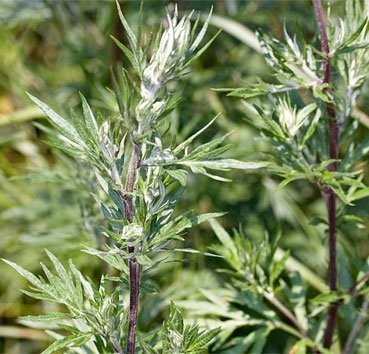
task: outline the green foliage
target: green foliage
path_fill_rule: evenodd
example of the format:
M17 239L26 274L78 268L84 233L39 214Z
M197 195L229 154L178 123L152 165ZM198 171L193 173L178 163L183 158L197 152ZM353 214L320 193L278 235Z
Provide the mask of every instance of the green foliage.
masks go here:
M164 323L162 333L163 353L190 353L188 354L204 353L210 341L219 333L220 329L215 329L205 332L199 332L199 326L195 325L184 325L183 318L180 312L179 312L172 303L168 320Z
M208 352L225 353L334 353L367 352L368 327L367 316L367 253L368 182L366 164L368 148L366 105L367 98L368 28L366 1L332 2L328 24L332 83L323 85L324 55L318 49L318 37L310 1L241 2L232 0L214 2L213 15L208 14L212 1L179 2L179 13L189 14L192 6L200 10L198 18L191 14L178 20L176 10L170 3L167 17L162 16L163 2L123 2L117 12L115 2L78 1L70 2L34 1L4 1L0 6L1 49L0 90L0 194L1 256L24 277L14 277L14 270L4 265L0 282L1 300L0 352L126 353L129 311L130 263L134 259L141 271L136 353ZM325 283L327 263L326 221L322 193L331 187L338 197L338 290L330 291ZM339 161L329 159L327 104L333 104L341 128ZM326 314L333 303L339 302L339 319L332 349L322 348ZM26 287L24 281L29 281L31 287L22 294L17 289ZM326 168L338 161L338 170L334 172ZM20 314L19 323L32 328L19 327L14 321ZM221 217L224 228L214 218ZM236 89L217 89L221 87L241 87ZM46 349L50 337L55 341ZM40 246L53 252L41 252ZM25 89L33 95L27 98Z
M21 317L22 321L43 323L51 321L58 322L58 327L73 333L69 336L63 337L55 342L42 353L51 353L63 348L76 347L81 347L85 345L96 353L108 352L116 347L121 340L122 330L125 320L124 308L121 300L118 288L113 291L109 291L109 281L119 281L119 278L102 276L98 290L76 268L70 260L68 271L51 252L46 251L55 269L55 274L46 266L41 264L47 279L38 277L12 262L4 260L31 283L31 291L23 290L28 296L64 305L69 311L65 313L51 313L44 315Z
M154 258L154 253L168 251L170 241L184 241L183 234L186 229L222 215L222 213L209 213L193 216L188 212L176 216L174 210L186 184L185 179L187 173L182 167L189 167L192 172L204 174L219 180L227 180L210 174L206 170L226 171L233 169L257 169L267 164L259 162L246 163L233 159L219 157L229 148L221 146L226 137L218 138L188 151L194 135L178 146L165 146L170 131L159 124L168 108L174 108L167 86L169 82L179 79L192 61L208 47L212 40L201 49L197 49L205 34L210 16L196 36L197 20L191 30L190 15L178 20L178 12L176 8L173 15L167 14L168 27L154 39L141 46L141 38L137 38L122 13L118 5L119 17L126 31L130 45L130 49L115 40L133 66L138 78L137 83L123 71L118 79L114 78L115 93L120 113L119 117L96 118L85 98L81 93L82 109L82 118L71 109L70 118L64 118L34 96L28 94L31 99L46 115L57 133L51 132L50 145L68 154L86 173L88 180L80 172L81 186L88 191L100 207L103 220L97 228L100 241L107 240L102 250L87 247L85 252L95 255L120 272L120 277L102 276L98 290L70 263L69 273L52 253L47 253L58 275L53 275L48 268L42 265L49 283L13 263L7 262L33 285L31 292L26 291L27 295L65 305L69 311L67 315L55 314L50 317L26 317L28 321L42 321L71 316L73 321L60 327L71 332L70 336L60 338L43 352L50 353L65 347L80 347L89 346L93 352L105 352L112 349L122 354L124 345L130 346L130 334L124 344L127 318L132 322L132 306L139 306L132 297L141 282L132 276L132 264L138 263L144 273L157 267L165 258ZM178 310L171 308L170 319L164 326L162 338L163 353L182 352L201 353L218 331L200 332L199 326L181 327L182 318ZM129 311L122 301L128 284L131 296ZM121 283L112 292L106 285L108 281L116 281ZM99 186L92 188L89 181L92 175ZM150 288L145 280L141 287ZM183 249L184 252L197 252L191 249ZM131 158L127 158L126 150L131 153ZM147 55L151 47L151 57ZM128 333L132 325L129 321Z
M367 195L368 187L362 183L363 174L354 168L366 153L366 141L358 144L351 132L359 127L350 118L362 85L367 77L367 57L366 52L368 28L367 18L363 18L365 11L358 6L346 5L347 18L339 20L339 26L334 38L330 55L335 75L332 85L322 84L323 62L320 58L321 54L301 40L302 46L295 36L292 40L286 30L284 32L285 44L263 33L258 34L261 50L267 63L273 71L275 77L282 85L272 85L262 82L249 88L234 89L229 95L247 99L251 97L268 94L271 102L262 106L255 104L253 108L256 115L260 118L252 123L275 145L274 157L276 164L274 172L283 177L281 187L297 179L307 178L321 189L325 186L333 189L337 196L346 204L351 204L356 200ZM331 104L336 107L338 124L342 125L341 144L349 147L348 152L339 164L339 172L327 171L327 167L335 161L330 161L327 142L328 132L327 118L321 115L326 104ZM348 0L347 4L355 3ZM291 104L292 96L295 103ZM314 103L306 104L307 100Z
M368 3L362 8L359 1L347 1L346 11L347 17L339 21L339 29L334 30L334 25L327 30L332 37L329 44L324 40L325 22L319 9L320 1L315 1L314 5L318 22L322 47L327 48L327 53L321 53L296 36L292 39L285 28L284 33L285 44L261 32L258 33L261 52L279 84L269 84L259 80L255 85L231 91L228 95L248 99L267 95L268 101L260 99L259 103L251 104L245 103L251 115L250 122L273 147L270 153L274 164L270 166L271 172L281 177L280 189L293 181L306 179L319 190L327 206L329 221L330 271L335 268L335 241L332 237L336 231L332 219L336 220L335 203L332 210L329 194L339 197L346 207L366 195L369 187L363 182L364 174L357 167L366 155L366 138L356 149L357 141L353 133L359 126L351 117L361 88L368 75L366 56L368 25L367 17ZM326 349L320 347L323 334L319 328L324 321L326 310L331 317L335 306L349 306L356 283L348 288L341 287L336 291L335 278L333 286L330 272L331 291L323 293L310 300L309 306L306 298L307 290L298 275L292 274L286 279L279 279L289 256L286 252L282 258L275 259L276 246L267 239L254 245L241 233L236 233L233 239L213 220L213 226L223 246L213 246L212 251L223 256L231 269L223 271L230 276L231 287L237 298L244 298L243 304L267 329L262 333L270 333L271 329L280 329L299 338L292 350L298 352L330 350L331 343L326 341L328 330L331 324L328 320L323 342ZM362 326L359 318L353 324L344 351L352 350L352 338L357 335L357 326ZM338 214L339 227L343 227L346 221L355 219L345 218L344 205ZM336 150L342 146L349 147L348 153L343 153L343 159L338 161ZM334 129L342 132L335 137Z
M278 239L273 243L267 239L256 246L241 233L236 232L233 238L215 221L211 221L212 226L221 244L212 246L212 251L223 256L230 269L220 270L230 277L231 284L234 288L231 301L243 306L254 314L249 321L238 324L245 326L260 326L266 330L263 341L265 346L265 340L272 330L280 329L299 338L307 337L308 319L306 312L306 286L302 282L298 273L291 273L287 284L281 277L290 253L286 252L280 259L276 257ZM254 342L262 350L260 339L249 340L241 348L241 338L236 342L238 347L245 351ZM291 308L283 304L284 296L288 297ZM316 344L310 339L307 344L313 348Z

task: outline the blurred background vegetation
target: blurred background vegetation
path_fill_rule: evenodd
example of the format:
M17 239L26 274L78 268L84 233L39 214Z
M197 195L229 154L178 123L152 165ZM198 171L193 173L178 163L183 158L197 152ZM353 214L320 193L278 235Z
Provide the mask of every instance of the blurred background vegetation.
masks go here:
M72 176L75 172L68 159L45 144L48 125L42 113L27 98L25 91L30 92L62 114L72 107L79 111L78 91L82 92L95 110L104 116L117 113L116 103L106 88L111 86L111 69L129 65L109 36L126 41L122 27L118 20L115 2L106 0L0 0L0 256L18 263L32 272L40 272L39 261L46 262L44 248L49 249L61 259L71 259L86 273L97 280L103 269L99 261L80 251L81 246L98 242L85 210L89 196L83 194ZM196 10L205 15L213 5L215 14L208 32L208 39L221 27L222 32L207 52L193 65L191 73L175 86L183 101L170 116L172 130L180 140L208 122L218 111L222 113L214 126L203 136L204 140L232 131L229 139L233 146L229 154L242 161L262 158L269 148L247 121L250 111L239 101L211 88L240 87L261 77L266 81L273 81L268 68L258 51L252 31L260 28L278 38L282 37L284 24L290 33L298 33L311 40L315 38L315 24L309 0L290 1L282 0L213 0L176 1L180 11ZM190 178L188 192L182 199L183 210L191 206L198 212L227 211L221 222L226 229L239 228L251 239L260 240L267 231L272 239L281 231L281 248L290 250L296 260L324 279L327 268L324 225L313 225L316 218L325 218L325 209L318 192L305 182L296 182L281 190L276 190L279 181L264 172L256 173L236 172L229 176L234 182L225 184L197 176ZM158 297L147 296L143 301L140 320L143 332L163 322L170 298L180 305L189 299L200 299L204 289L220 289L226 285L218 273L219 261L196 254L188 262L171 264L152 276L154 283L161 291ZM48 338L42 330L25 328L16 320L18 316L54 310L47 303L29 299L18 290L26 288L24 280L1 262L0 293L0 353L15 354L39 353L46 345ZM346 226L340 233L339 265L342 284L350 284L351 277L368 255L369 201L367 197L349 210L366 220L361 229ZM160 0L143 1L143 29L148 33L164 19L165 7L173 4ZM216 241L212 229L207 224L190 231L187 239L188 245L203 250ZM137 26L140 1L121 1L121 6L130 23ZM369 90L367 86L359 104L363 122L367 122ZM276 344L271 336L263 352L286 352L286 346ZM332 13L339 15L344 1L332 1ZM246 335L251 329L240 329L233 333L234 337ZM357 134L368 136L367 124Z

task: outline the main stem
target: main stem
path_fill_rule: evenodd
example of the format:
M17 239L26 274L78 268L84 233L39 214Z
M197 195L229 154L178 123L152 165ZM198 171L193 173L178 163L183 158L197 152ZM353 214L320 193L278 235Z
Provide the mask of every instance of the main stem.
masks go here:
M328 281L330 290L334 292L337 288L336 250L336 225L337 221L336 212L336 195L332 189L325 187L322 191L326 204L328 217L329 257L329 266ZM325 55L323 66L324 71L323 84L331 84L331 73L330 52L327 31L326 21L321 0L312 0L315 15L318 26L321 46L322 51ZM337 171L337 162L339 155L339 127L335 112L334 104L328 103L326 107L329 120L329 156L334 162L329 165L328 171ZM326 327L323 344L325 348L331 348L336 321L337 311L339 304L336 302L332 303L328 311ZM327 92L331 93L331 88L327 88Z
M129 257L129 285L130 295L129 314L128 325L127 348L127 354L135 354L136 338L136 331L138 316L139 293L140 287L140 277L141 269L135 257ZM136 180L137 170L139 166L140 147L137 143L133 141L133 145L132 156L129 164L124 192L121 193L125 207L125 215L128 222L132 223L134 219L133 196L134 189ZM134 253L135 249L134 247L128 247L128 253Z

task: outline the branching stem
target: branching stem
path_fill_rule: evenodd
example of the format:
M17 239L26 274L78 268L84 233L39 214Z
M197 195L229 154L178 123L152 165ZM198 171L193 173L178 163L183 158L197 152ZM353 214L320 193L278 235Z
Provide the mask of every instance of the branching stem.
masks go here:
M352 285L347 291L348 294L353 294L357 287L362 284L362 283L367 281L369 278L369 272L367 272L363 274L359 279L355 281Z
M358 334L361 327L368 317L368 311L369 301L365 300L362 305L361 309L361 313L358 316L356 320L346 341L342 354L346 354L353 353L353 350L354 342Z
M336 225L337 221L336 210L336 195L332 189L325 187L322 191L326 204L328 217L329 259L329 268L328 281L330 290L334 292L337 288L336 250ZM330 51L328 39L326 21L321 0L312 0L315 15L318 27L322 52L325 54L323 65L324 74L323 75L323 84L331 84L331 74ZM332 103L327 103L326 107L329 120L329 158L335 161L330 164L328 168L329 171L337 171L337 162L339 155L339 125L336 117L335 108ZM335 327L338 305L338 303L332 303L328 311L326 328L325 332L323 345L327 348L331 347ZM328 87L326 92L331 93L332 89Z
M297 332L295 333L289 332L292 334L297 335L301 338L304 338L309 339L313 341L307 329L301 324L297 318L284 304L280 302L276 296L272 293L267 291L260 287L258 287L258 290L260 294L280 311L287 318L291 321L296 328ZM319 354L319 352L316 348L312 348L312 353L315 354ZM286 331L289 326L285 327Z
M283 315L287 317L295 326L303 338L310 338L308 331L303 326L298 320L294 314L283 304L276 298L274 294L263 289L260 289L261 294L272 304L279 310L283 313Z
M115 338L111 338L111 343L112 343L114 348L118 354L124 354L124 350L123 350L118 341L117 338L113 337Z

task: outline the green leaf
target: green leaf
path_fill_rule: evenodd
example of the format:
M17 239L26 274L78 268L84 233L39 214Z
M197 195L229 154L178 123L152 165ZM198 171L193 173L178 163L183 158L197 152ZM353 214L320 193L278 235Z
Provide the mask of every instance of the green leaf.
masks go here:
M81 98L84 116L85 118L86 126L93 138L97 139L97 138L99 134L99 130L97 122L91 109L87 101L83 95L84 94L80 93L80 98Z
M256 337L256 340L252 347L250 351L250 353L257 354L263 354L263 350L267 340L267 338L272 330L272 329L270 326L265 328L264 329L260 334L260 336Z
M254 162L245 162L232 159L218 159L220 160L197 161L178 161L177 164L183 165L191 167L202 167L217 170L223 171L227 171L231 169L235 169L252 170L261 168L266 167L270 165L270 163L266 162L252 161Z
M320 119L322 115L321 116L321 111L318 109L311 123L310 124L308 129L306 133L303 138L303 139L301 143L301 147L303 147L305 146L307 141L312 137L315 132L318 125Z
M149 344L144 342L140 336L138 339L140 345L142 349L144 354L160 354L158 353L160 352L155 349Z
M206 221L208 221L222 216L226 214L225 213L217 212L215 213L207 213L196 216L191 218L190 221L190 226L195 226L200 224Z
M68 273L64 267L54 254L49 251L47 249L45 250L49 258L52 262L56 271L63 282L63 286L65 293L66 298L70 298L73 302L74 303L79 305L82 306L82 299L77 298L76 288L70 273ZM56 282L56 278L55 278L49 282L51 283Z
M230 250L233 256L233 257L237 257L238 253L237 247L236 246L232 238L216 219L211 219L209 222L218 239L222 244L225 248Z
M320 294L309 301L314 304L321 305L325 305L327 306L332 303L341 300L345 300L345 303L350 297L348 294L337 291L331 291L326 293Z
M62 142L58 141L50 141L50 140L46 142L48 146L49 146L58 150L64 151L64 152L72 157L77 157L81 159L81 160L85 160L85 156L84 156L82 151L78 148L75 148L71 146L69 146Z
M310 225L315 225L313 226L322 225L327 225L328 223L326 219L319 217L313 217L309 222Z
M361 48L369 47L369 42L367 42L361 43L363 42L354 43L362 33L364 29L366 29L368 25L368 18L365 18L356 31L343 43L335 50L335 54L337 54L348 53Z
M292 306L293 311L295 314L298 321L304 328L308 328L308 323L306 309L306 289L304 285L298 272L293 272L290 277L292 285L292 287L287 289L287 295L290 302Z
M137 62L137 57L123 44L117 39L113 36L111 34L110 38L111 37L118 47L119 47L130 62L136 72L140 77L141 74L141 68L138 61Z
M15 263L12 262L4 259L2 259L2 260L14 269L21 275L25 278L32 284L38 288L40 289L44 289L46 288L46 284L34 275Z
M190 248L176 248L172 250L176 252L192 253L193 254L201 254L207 256L220 258L224 258L223 257L219 255L206 252L201 252L201 251Z
M194 41L193 41L189 50L193 52L198 47L205 35L211 18L212 16L213 8L211 8L202 28L196 37Z
M90 300L95 301L95 295L92 286L89 281L86 280L80 271L76 268L71 260L69 260L69 266L75 279L76 284L75 289L77 290L75 290L77 301L80 305L81 306L83 306L84 298L84 294L86 298L86 299Z
M219 35L221 31L218 31L201 49L197 50L193 56L186 62L182 69L184 69L188 67L191 63L199 58L210 46L218 36Z
M285 264L290 255L290 251L286 251L281 258L277 260L273 260L271 264L270 271L270 286L274 287L273 286L275 281L277 280L284 269L285 268Z
M48 301L53 302L60 303L60 301L54 297L48 294L44 293L40 293L32 292L26 290L22 290L20 291L28 296L38 300Z
M28 316L22 316L18 318L18 320L30 322L44 322L60 320L75 318L74 314L58 312L51 312L49 313L44 315Z
M270 308L263 302L263 298L256 294L257 293L249 292L242 292L244 293L240 293L236 300L239 303L246 306L257 313L258 314L263 318L273 321L278 322L278 317L274 310Z
M192 143L195 139L197 137L202 133L215 122L215 121L219 116L220 114L216 115L211 121L198 131L176 147L173 151L174 154L177 155L181 152Z
M107 263L113 267L125 273L126 274L128 274L128 267L124 258L117 254L115 254L111 252L105 252L94 249L94 248L87 247L82 251L89 254L94 255L105 261Z
M277 94L290 91L298 89L302 87L296 85L291 87L284 85L274 85L268 84L261 81L257 83L253 84L248 87L244 88L240 88L232 90L227 96L236 97L247 99L258 96L268 94Z
M369 197L369 187L367 187L362 189L361 189L352 193L351 197L350 195L350 200L353 201L354 201L365 198Z
M187 183L187 178L188 172L184 170L180 169L167 169L165 170L168 175L175 179L183 186L185 186Z
M142 266L144 267L148 267L149 268L153 266L155 262L148 256L146 255L136 255L137 262Z
M369 138L368 138L363 141L351 151L347 151L347 152L341 163L340 162L339 170L349 170L356 161L362 158L368 154L369 152Z
M142 65L143 57L142 59L143 53L141 47L139 46L139 42L131 29L122 12L118 1L116 0L117 7L120 20L123 26L126 31L127 35L130 45L132 51L130 51L120 42L113 37L112 37L115 42L118 46L124 53L132 64L136 72L141 79L143 70Z
M293 352L295 354L306 354L307 352L307 341L306 339L302 339L295 343L296 344L292 347L291 352Z
M221 330L220 328L214 328L214 329L206 331L198 336L192 345L189 346L188 350L189 352L194 351L199 351L203 352L209 344Z
M284 180L278 185L276 190L279 190L283 188L293 181L301 179L306 178L303 174L301 174L296 171L292 171L292 172L284 176Z
M262 327L257 329L251 332L251 333L244 337L240 337L239 340L235 341L237 344L236 346L232 346L230 349L225 352L225 354L231 354L235 353L239 354L244 353L251 353L248 349L261 337L265 334L266 330L266 327Z
M79 144L83 143L81 138L74 127L67 121L55 112L49 107L41 101L27 92L27 94L32 101L48 116L55 127L65 136L70 139L74 142Z
M208 173L206 169L202 167L192 166L190 166L192 173L197 174L201 174L206 176L214 180L220 181L223 182L231 182L231 180L226 178L222 177L212 174Z
M313 93L314 97L321 100L326 103L331 103L333 102L333 98L332 96L327 89L331 86L327 83L324 84L313 86Z
M45 350L40 354L49 354L61 349L76 346L81 346L88 342L91 338L94 335L91 333L78 333L80 334L75 334L58 340L53 343Z
M132 49L136 49L138 42L136 37L122 13L119 2L117 0L116 3L120 20L123 25L124 28L127 32L127 36L131 45Z

